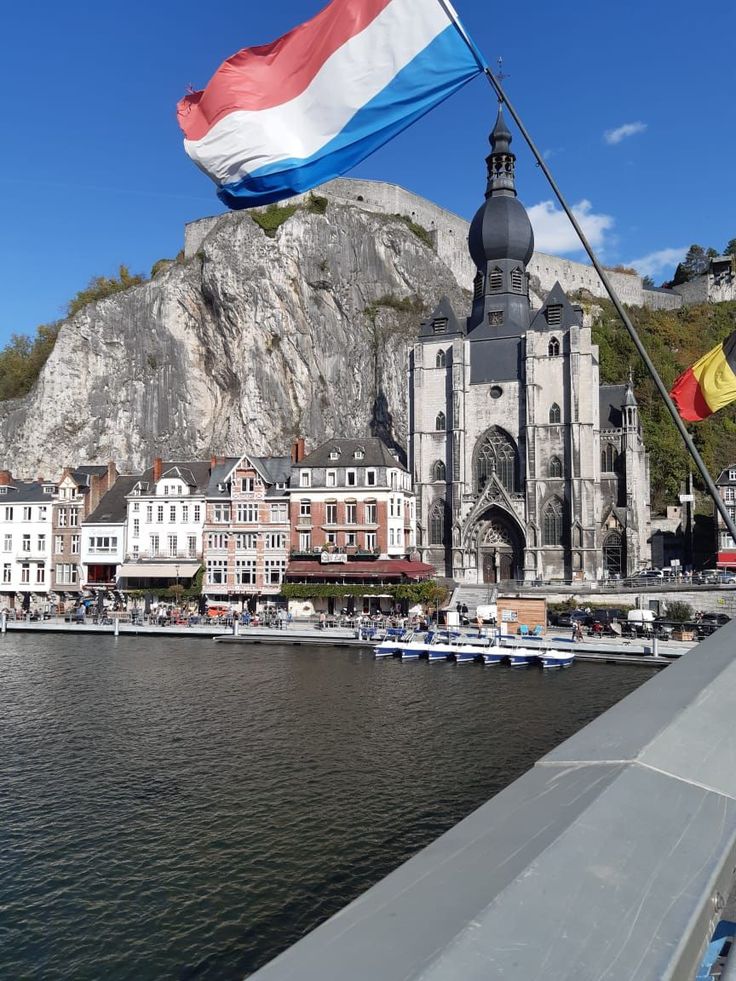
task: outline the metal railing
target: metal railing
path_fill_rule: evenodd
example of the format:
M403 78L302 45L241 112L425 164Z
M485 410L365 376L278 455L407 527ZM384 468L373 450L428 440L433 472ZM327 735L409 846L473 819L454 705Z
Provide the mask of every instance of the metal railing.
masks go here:
M345 981L400 981L436 981L523 978L657 981L693 978L707 943L734 884L736 865L736 730L732 719L736 694L736 623L727 625L546 756L533 769L251 977L260 981Z

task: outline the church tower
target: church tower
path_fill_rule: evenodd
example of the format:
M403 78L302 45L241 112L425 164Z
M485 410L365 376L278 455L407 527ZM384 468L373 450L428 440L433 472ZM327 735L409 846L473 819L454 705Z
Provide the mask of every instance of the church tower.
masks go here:
M476 270L470 316L459 319L446 297L422 326L409 363L409 458L417 493L417 544L422 560L434 564L439 574L467 583L491 583L515 580L600 578L605 566L601 544L606 534L614 542L612 527L621 525L622 564L645 563L647 545L641 534L630 534L644 515L634 516L636 494L649 505L648 474L635 405L624 404L622 386L599 387L598 351L581 313L557 283L538 312L531 309L526 268L534 249L533 231L526 210L517 198L511 135L500 107L490 141L485 199L471 223L468 244ZM601 407L613 401L619 406L620 418L609 414L605 438L615 440L625 474L610 473L601 489Z

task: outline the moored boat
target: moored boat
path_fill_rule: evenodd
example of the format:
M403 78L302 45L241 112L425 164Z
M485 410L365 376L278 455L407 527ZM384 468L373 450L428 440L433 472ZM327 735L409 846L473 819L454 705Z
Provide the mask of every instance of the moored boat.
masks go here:
M454 649L453 654L454 659L458 664L463 663L470 663L481 657L482 652L480 648L471 644L464 644Z
M539 655L534 651L524 648L519 648L509 647L506 652L511 668L526 668L537 660Z
M499 665L503 660L508 658L508 650L498 646L492 646L482 653L483 663L486 665Z
M575 655L574 651L547 650L539 654L543 669L554 669L568 667L572 665Z

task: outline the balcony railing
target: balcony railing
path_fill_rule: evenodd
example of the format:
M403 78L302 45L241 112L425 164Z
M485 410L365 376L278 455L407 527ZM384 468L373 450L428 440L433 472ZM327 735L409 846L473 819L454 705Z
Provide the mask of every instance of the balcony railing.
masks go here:
M155 560L158 561L193 561L201 559L202 551L182 551L170 552L165 549L161 549L156 551L148 550L139 552L135 555L129 554L129 561L136 561Z

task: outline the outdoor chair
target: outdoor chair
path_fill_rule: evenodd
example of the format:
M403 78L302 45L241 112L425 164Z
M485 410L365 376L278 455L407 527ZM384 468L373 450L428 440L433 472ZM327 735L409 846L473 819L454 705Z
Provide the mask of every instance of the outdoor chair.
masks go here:
M531 637L537 638L542 637L543 633L543 628L541 624L537 624L532 632Z
M527 638L529 635L529 630L528 625L522 623L519 627L518 632L519 636Z

